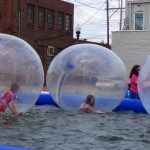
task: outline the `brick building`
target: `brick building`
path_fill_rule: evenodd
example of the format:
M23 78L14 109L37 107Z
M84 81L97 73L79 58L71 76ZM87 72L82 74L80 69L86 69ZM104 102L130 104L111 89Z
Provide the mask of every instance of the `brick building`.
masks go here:
M0 0L0 32L9 34L20 37L26 41L36 50L40 57L43 65L45 77L46 77L47 69L54 56L62 50L67 47L71 45L85 43L91 43L101 45L107 48L107 45L94 42L91 42L83 40L73 39L73 35L74 13L74 5L70 3L65 2L61 0Z
M74 5L60 0L5 0L1 0L0 3L0 31L1 33L5 33L17 36L25 40L26 41L36 50L40 57L42 61L44 69L45 74L46 76L47 69L51 61L56 54L66 47L72 42L73 36L73 27L74 9Z

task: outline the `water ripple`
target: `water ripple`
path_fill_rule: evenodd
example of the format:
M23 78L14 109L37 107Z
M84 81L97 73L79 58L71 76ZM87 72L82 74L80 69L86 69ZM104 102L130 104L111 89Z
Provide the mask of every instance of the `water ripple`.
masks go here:
M149 128L150 120L150 116L145 114L137 114L133 112L127 112L109 113L98 115L100 114L89 114L73 113L69 113L55 107L45 106L41 106L39 107L35 107L27 113L19 117L14 116L10 115L0 116L0 144L12 145L32 148L38 150L48 150L52 149L61 150L80 150L78 149L107 150L109 149L114 150L133 150L131 149L139 150L143 149L145 150L149 150L150 136L150 126Z

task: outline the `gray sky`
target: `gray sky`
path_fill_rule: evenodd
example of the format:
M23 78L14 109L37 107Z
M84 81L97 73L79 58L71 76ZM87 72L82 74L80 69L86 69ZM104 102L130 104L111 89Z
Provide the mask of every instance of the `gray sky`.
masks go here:
M74 16L74 38L76 38L75 29L75 28L78 23L81 27L81 33L80 38L82 39L86 39L90 41L100 42L103 41L106 43L107 41L107 30L106 11L106 0L63 0L74 4L74 11L75 9ZM120 10L119 10L116 12L115 13L116 9L114 9L109 11L110 21L110 44L111 42L111 31L119 31L120 12ZM120 0L109 0L109 8L118 8L119 6L118 1ZM125 4L124 3L126 2L123 2L123 8ZM123 14L123 20L124 18L124 13ZM124 1L126 0L122 0ZM123 11L124 12L124 8Z

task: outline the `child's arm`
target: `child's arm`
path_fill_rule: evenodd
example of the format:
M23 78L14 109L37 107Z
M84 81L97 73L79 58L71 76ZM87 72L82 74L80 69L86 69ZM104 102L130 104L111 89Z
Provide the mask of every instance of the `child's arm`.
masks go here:
M105 113L103 111L99 110L95 110L94 108L87 104L81 104L80 108L84 111L82 112L89 113Z
M104 113L104 112L100 110L96 110L92 107L89 105L87 105L85 109L87 109L87 112L90 113Z
M94 108L93 108L87 104L81 104L80 108L84 111L82 112L89 113L94 113L95 112Z
M89 113L95 113L96 112L93 107L92 108L89 104L87 107Z
M95 110L95 113L106 113L100 110Z
M20 115L21 113L17 111L15 103L15 100L12 100L10 104L8 106L13 113L17 115Z

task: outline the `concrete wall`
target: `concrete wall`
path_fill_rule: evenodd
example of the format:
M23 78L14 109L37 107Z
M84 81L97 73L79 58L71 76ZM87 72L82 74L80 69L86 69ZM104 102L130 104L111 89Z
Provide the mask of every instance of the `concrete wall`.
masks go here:
M131 69L133 65L138 64L142 65L147 56L150 54L150 31L115 31L117 32L112 32L112 51L116 53L123 61L127 69L129 75Z

